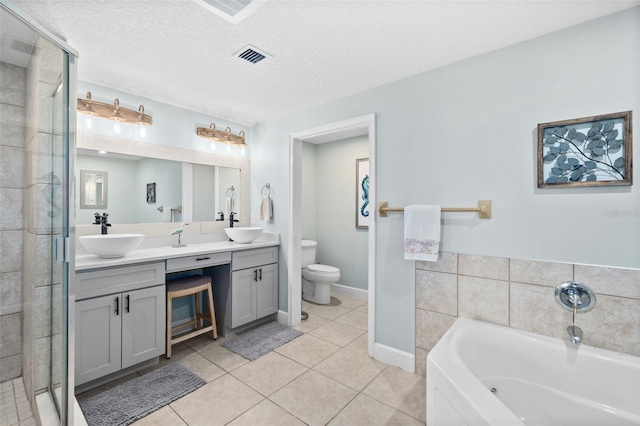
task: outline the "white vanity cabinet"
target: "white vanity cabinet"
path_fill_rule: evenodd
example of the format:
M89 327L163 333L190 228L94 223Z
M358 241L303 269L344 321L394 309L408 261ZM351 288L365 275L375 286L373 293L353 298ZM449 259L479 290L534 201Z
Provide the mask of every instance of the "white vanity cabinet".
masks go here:
M273 246L268 248L233 252L232 257L232 271L229 308L227 313L229 317L227 322L232 329L272 314L278 312L278 248Z
M130 266L109 268L76 273L77 299L75 306L75 382L77 386L130 367L163 354L165 350L165 267L164 261Z

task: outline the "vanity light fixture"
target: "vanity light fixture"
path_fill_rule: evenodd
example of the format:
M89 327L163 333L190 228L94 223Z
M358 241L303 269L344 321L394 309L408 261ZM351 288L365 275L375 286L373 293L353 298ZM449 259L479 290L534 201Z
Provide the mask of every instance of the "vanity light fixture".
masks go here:
M229 126L224 131L216 130L214 123L211 123L210 128L198 127L196 133L200 137L218 142L226 143L229 152L231 146L247 147L244 131L240 131L238 135L232 134Z
M83 114L114 120L116 125L120 123L127 123L148 126L152 125L152 117L144 113L144 106L141 104L138 111L131 110L120 106L118 97L115 99L113 104L109 104L92 100L91 96L91 92L87 92L86 99L77 98L77 111Z

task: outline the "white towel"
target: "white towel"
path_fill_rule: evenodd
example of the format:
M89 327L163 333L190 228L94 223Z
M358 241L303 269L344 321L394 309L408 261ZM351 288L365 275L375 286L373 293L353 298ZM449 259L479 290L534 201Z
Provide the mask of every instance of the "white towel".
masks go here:
M441 206L421 206L415 205L405 207L404 212L404 258L411 260L437 261L440 241Z
M228 195L225 199L225 211L224 209L225 216L227 216L228 218L229 214L233 211L234 206L234 202L233 197L229 196Z
M272 205L271 198L268 196L262 196L262 200L260 210L260 220L269 222L272 216Z

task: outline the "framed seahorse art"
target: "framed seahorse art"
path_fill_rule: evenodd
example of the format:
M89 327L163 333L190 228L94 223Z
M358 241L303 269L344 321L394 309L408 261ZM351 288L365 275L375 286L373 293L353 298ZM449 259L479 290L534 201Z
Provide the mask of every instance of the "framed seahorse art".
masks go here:
M369 158L364 158L362 159L356 159L356 229L368 229L370 212L369 207Z

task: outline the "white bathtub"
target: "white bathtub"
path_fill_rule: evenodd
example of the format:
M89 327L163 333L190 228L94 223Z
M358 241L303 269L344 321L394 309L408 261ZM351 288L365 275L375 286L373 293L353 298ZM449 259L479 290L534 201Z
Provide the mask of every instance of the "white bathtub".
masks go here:
M640 358L583 345L577 346L562 340L468 319L459 318L432 350L427 359L427 426L466 425L514 426L519 425L553 426L581 425L606 426L640 425Z

